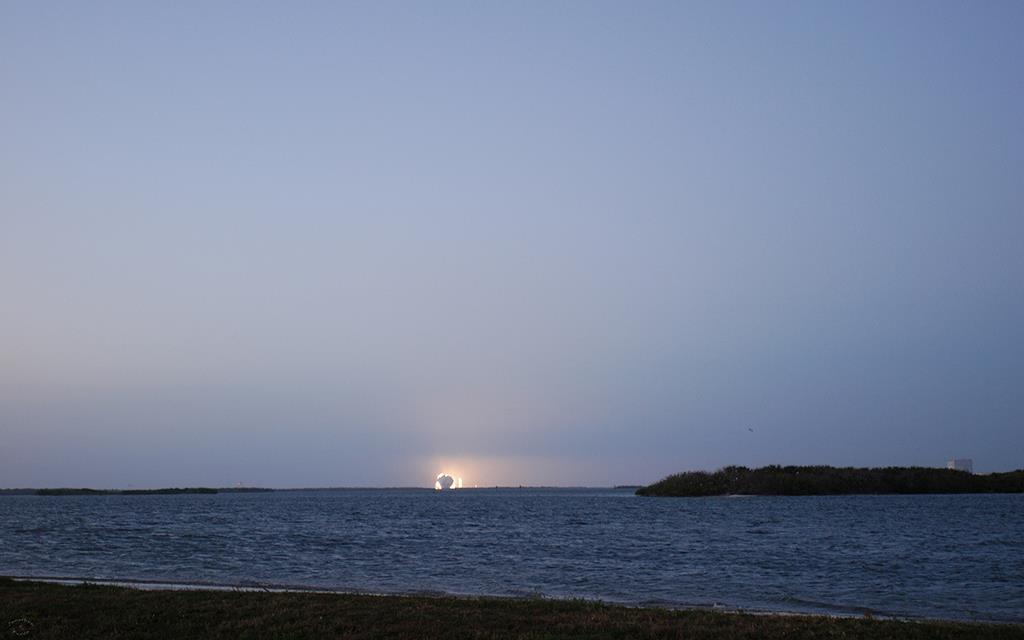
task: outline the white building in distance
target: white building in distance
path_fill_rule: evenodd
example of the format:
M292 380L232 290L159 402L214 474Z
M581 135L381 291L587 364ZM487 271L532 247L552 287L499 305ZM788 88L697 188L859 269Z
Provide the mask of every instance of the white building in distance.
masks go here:
M947 463L947 469L962 471L969 473L973 473L973 461L969 458L963 458L961 459L950 459Z

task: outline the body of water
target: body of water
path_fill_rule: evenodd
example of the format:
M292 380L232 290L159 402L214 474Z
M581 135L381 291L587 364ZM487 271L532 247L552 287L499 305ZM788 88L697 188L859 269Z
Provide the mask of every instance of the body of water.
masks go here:
M456 491L382 490L293 491L255 494L100 496L0 496L0 575L243 585L274 585L377 592L415 592L592 598L619 603L719 607L771 611L846 613L1024 622L1024 495L828 496L824 497L639 498L629 490L578 489L477 489Z

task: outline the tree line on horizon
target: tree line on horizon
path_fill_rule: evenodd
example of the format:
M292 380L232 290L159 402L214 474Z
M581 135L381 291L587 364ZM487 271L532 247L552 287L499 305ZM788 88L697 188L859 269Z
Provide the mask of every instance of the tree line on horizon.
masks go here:
M753 469L742 466L728 466L713 472L691 471L672 475L635 491L640 496L673 496L688 497L734 495L789 495L910 494L975 493L1013 493L1024 492L1024 469L1003 473L977 474L951 469L921 467L900 467L866 468L819 466L770 466Z
M220 488L194 487L178 488L143 489L113 489L109 490L86 488L53 488L31 489L0 489L0 495L24 495L57 496L122 495L168 495L191 494L242 493L250 493L271 492L273 489L254 487L234 487Z

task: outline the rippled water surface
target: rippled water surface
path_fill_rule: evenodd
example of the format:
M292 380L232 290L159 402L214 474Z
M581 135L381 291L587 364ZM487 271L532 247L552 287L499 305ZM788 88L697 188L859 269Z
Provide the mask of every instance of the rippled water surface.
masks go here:
M780 610L1024 621L1024 495L784 497L669 499L635 497L630 490L489 489L442 492L414 490L348 490L172 496L0 496L0 574L213 583L235 585L266 584L390 592L571 596L622 602Z

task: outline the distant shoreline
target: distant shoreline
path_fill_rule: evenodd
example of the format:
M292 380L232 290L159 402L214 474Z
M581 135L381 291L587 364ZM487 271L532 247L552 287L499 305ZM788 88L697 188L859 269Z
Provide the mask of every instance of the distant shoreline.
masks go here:
M268 488L220 488L193 487L187 488L133 489L117 489L105 490L86 488L52 488L30 489L0 489L0 495L26 495L49 496L98 496L121 495L170 495L193 494L242 493L261 493L275 491Z
M338 487L308 487L286 488L253 487L187 488L129 489L55 488L0 488L0 496L9 495L33 495L56 496L89 495L164 495L187 494L244 493L266 493L348 491L418 491L436 493L437 489L429 487L384 486L380 487L362 486L340 486ZM452 493L488 490L522 491L537 490L623 490L639 488L643 485L587 486L529 486L496 486L464 487L445 490L444 493Z

